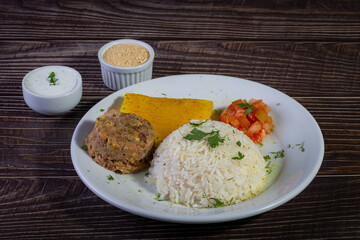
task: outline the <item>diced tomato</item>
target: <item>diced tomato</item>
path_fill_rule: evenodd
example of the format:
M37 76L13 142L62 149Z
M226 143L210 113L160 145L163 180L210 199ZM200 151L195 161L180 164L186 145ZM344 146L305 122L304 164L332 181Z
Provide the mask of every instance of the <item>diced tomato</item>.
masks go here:
M265 104L262 100L250 99L248 103L246 100L239 99L231 103L223 112L220 117L220 121L229 124L242 131L255 143L261 143L263 138L267 136L266 135L271 133L274 126L272 119L269 115L270 110L269 106ZM246 106L242 107L239 104L242 103L247 103L253 106L251 113L245 114L245 112L249 110Z
M244 108L239 106L240 103L246 103L246 100L238 99L240 100L237 100L233 102L232 101L231 107L232 105L235 110L236 111L240 109L246 110Z
M264 123L268 117L267 113L261 108L256 108L255 113L256 118L261 122Z
M258 132L252 135L251 140L255 143L261 143L263 138L266 136L266 133L264 129L263 129Z
M249 128L248 131L248 133L252 135L253 134L258 132L262 129L262 125L259 121L255 121L257 122L252 123Z
M244 116L245 110L243 109L239 109L235 112L235 116L238 117Z
M253 112L250 113L246 115L248 119L251 123L253 123L257 121L258 121L258 120Z
M263 125L263 127L267 134L270 134L272 131L273 125L267 122L266 121Z
M240 121L234 116L230 116L229 119L229 124L236 128L239 128L240 126Z
M267 121L268 123L273 124L273 121L271 117L270 116L266 119L266 123Z
M229 118L234 111L234 107L231 105L225 109L220 116L220 121L224 122L225 123L229 124Z
M243 115L238 118L241 126L242 127L246 129L250 127L249 126L252 124L250 122L245 115Z
M220 119L218 119L222 122L229 124L229 119L228 121L229 117L229 114L228 113L224 113L224 112L220 115Z

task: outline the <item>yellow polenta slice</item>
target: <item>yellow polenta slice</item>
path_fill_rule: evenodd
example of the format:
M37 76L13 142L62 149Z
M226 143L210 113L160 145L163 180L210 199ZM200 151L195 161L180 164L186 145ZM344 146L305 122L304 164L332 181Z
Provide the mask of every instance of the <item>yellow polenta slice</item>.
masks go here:
M157 145L174 130L194 119L201 120L206 120L210 119L213 109L213 101L194 99L181 99L157 97L151 97L139 94L130 93L126 93L120 111L126 113L133 113L149 121L153 126L155 130L155 143Z

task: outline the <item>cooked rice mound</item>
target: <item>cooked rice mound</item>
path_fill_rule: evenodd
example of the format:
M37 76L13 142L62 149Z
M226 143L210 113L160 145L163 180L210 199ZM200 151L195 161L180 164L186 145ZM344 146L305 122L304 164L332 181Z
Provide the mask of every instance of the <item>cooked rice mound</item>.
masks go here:
M194 207L205 207L224 206L239 203L253 197L258 194L264 189L266 182L266 165L262 155L255 144L242 132L225 123L210 120L202 123L199 127L191 124L186 124L173 132L162 142L156 151L149 172L148 181L156 185L157 191L161 199L168 199L172 202ZM225 140L216 147L212 148L207 139L209 135L200 140L188 140L184 138L195 128L203 132L208 133L215 131L219 131L219 137ZM240 156L239 152L245 156L241 159L232 159ZM192 123L199 123L199 121L192 121Z

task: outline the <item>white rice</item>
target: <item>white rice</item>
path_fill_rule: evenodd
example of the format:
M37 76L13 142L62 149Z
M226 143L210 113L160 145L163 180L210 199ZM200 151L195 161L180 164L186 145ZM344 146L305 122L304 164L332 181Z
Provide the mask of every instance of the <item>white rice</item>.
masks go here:
M194 126L190 124L186 124L169 135L160 145L156 151L149 172L150 174L147 180L151 183L155 184L160 199L168 199L172 202L194 207L208 207L229 205L239 203L256 195L264 189L266 182L266 165L262 155L255 144L242 132L225 123L210 120L203 123L199 126ZM209 144L206 136L201 140L188 140L184 138L195 128L207 133L219 130L219 137L224 138L224 142L213 148ZM231 158L238 157L239 151L245 156L240 160ZM216 204L216 199L222 204ZM238 140L242 146L237 145ZM200 123L195 120L191 122Z

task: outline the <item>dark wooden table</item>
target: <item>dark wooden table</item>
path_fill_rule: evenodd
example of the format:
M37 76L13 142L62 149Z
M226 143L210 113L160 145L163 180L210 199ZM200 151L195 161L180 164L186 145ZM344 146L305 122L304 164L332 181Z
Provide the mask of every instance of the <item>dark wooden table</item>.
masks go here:
M65 238L138 239L300 239L338 239L359 238L360 228L360 2L355 0L333 1L265 1L261 0L245 1L99 1L8 1L2 0L0 8L0 172L0 239L61 239ZM116 208L105 202L91 192L78 177L72 165L70 154L70 139L79 120L96 103L113 92L103 84L97 57L97 50L110 40L131 38L145 41L152 45L156 53L153 72L153 78L178 74L200 73L225 75L249 79L277 89L294 98L309 110L321 127L325 141L325 156L320 171L311 184L299 195L287 203L269 212L250 218L231 222L208 225L186 225L162 222L136 216ZM46 65L66 65L77 69L83 77L83 97L78 106L66 115L54 117L43 116L31 110L25 103L22 96L21 82L23 77L29 70Z

